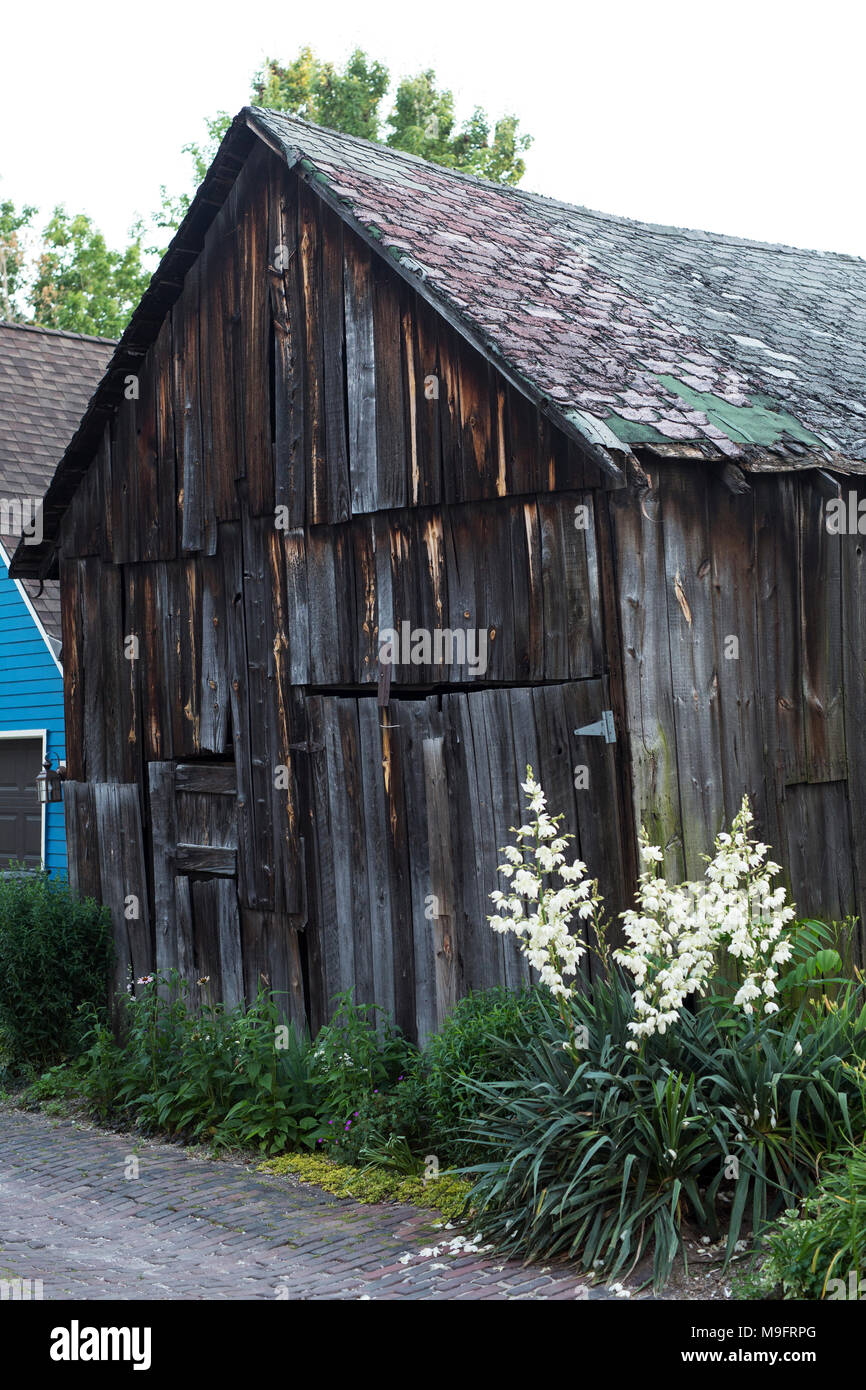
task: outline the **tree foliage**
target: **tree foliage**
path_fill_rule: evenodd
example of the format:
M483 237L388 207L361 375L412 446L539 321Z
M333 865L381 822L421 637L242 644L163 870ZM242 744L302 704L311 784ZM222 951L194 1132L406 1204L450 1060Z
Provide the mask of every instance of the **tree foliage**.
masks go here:
M28 298L34 321L48 327L108 337L119 337L147 285L149 276L142 264L142 249L139 239L134 237L123 251L112 251L90 218L83 214L71 215L59 205L45 227Z
M29 227L36 212L34 207L26 205L18 210L12 201L4 200L0 205L0 320L15 321L23 316L19 302L25 272L26 256L23 235Z
M119 336L147 285L150 265L163 255L205 175L231 120L224 110L205 122L206 137L182 146L192 164L190 189L174 195L163 185L158 211L132 228L125 249L112 251L89 216L57 207L29 256L25 244L37 209L0 202L0 318L23 319L48 327L104 336ZM517 184L526 169L522 156L532 142L513 114L492 122L480 106L458 127L452 92L438 87L434 71L427 70L399 81L390 115L381 112L391 82L388 68L357 48L342 67L320 60L308 46L286 65L268 59L252 81L252 102L420 156L443 166L506 184Z
M392 148L406 151L447 167L507 184L516 184L526 171L522 155L531 145L531 137L520 132L518 119L512 115L503 116L493 125L483 109L477 106L467 121L457 128L452 91L438 88L435 73L429 69L399 82L391 112L383 122L380 109L391 80L387 69L360 50L354 51L341 71L319 60L310 48L303 48L295 59L284 66L269 58L253 81L252 98L253 102L349 134L385 143Z
M375 141L380 138L379 106L389 86L389 72L383 65L372 60L361 50L354 50L341 72L333 64L320 61L309 47L304 47L293 61L285 66L268 59L253 81L252 99L255 104L282 111L333 129Z

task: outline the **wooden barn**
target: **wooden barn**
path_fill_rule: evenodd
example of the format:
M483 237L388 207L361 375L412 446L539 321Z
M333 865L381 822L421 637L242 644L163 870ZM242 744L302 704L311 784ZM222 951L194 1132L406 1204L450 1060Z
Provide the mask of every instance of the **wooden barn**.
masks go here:
M175 967L230 1002L253 995L262 975L315 1030L341 989L388 1008L407 1032L424 1038L465 990L527 979L523 959L485 924L500 850L521 811L519 784L530 762L616 911L630 900L640 822L663 844L671 875L700 874L702 858L747 791L802 910L838 919L866 910L866 596L858 506L866 503L866 262L627 221L485 182L269 111L248 108L236 118L58 467L44 502L42 544L18 547L13 574L61 580L68 778L64 788L71 877L79 890L111 904L119 947L118 980Z

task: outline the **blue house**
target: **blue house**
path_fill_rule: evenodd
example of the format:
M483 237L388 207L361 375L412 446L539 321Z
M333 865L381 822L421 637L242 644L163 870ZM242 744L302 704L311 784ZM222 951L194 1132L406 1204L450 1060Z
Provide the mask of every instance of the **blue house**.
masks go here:
M59 588L56 580L39 584L9 577L9 560L21 537L41 537L41 500L68 441L106 367L113 345L110 341L0 321L0 872L12 862L63 873L67 867L63 804L38 805L34 782L46 753L56 762L65 758Z

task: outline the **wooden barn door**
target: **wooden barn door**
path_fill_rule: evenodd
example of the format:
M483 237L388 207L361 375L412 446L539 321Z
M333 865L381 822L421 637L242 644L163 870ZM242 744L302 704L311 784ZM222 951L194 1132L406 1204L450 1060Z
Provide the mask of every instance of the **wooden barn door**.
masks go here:
M196 981L207 979L199 994L232 1006L244 998L244 990L237 874L237 781L234 763L191 763L153 762L148 765L154 874L154 913L157 971L163 975L174 969L195 988Z
M595 725L610 704L605 677L532 687L455 691L423 698L392 698L385 709L375 699L316 695L307 701L316 894L308 929L315 1026L329 1013L334 993L353 987L358 1001L376 1002L394 1014L402 1029L423 1039L439 1026L457 998L469 991L502 983L517 988L529 982L529 968L514 939L495 934L487 923L502 847L512 841L510 827L524 820L526 799L520 788L529 763L544 787L552 813L564 813L564 827L573 837L573 854L585 860L600 883L612 913L625 906L626 883L617 745L595 734L574 732Z

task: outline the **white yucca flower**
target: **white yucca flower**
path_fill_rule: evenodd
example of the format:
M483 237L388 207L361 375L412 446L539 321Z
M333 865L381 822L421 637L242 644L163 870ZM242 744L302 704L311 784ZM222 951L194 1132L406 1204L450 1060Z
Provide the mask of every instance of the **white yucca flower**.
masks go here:
M622 914L628 946L613 953L634 978L635 1021L629 1025L636 1039L665 1031L677 1018L688 995L703 994L716 969L716 953L721 946L738 961L748 963L746 977L734 997L734 1004L750 1015L760 1001L765 1016L777 1012L777 966L791 958L791 945L784 933L796 914L783 886L773 887L771 882L782 870L767 858L768 845L749 839L753 816L746 796L730 831L717 835L714 855L708 862L704 880L670 887L661 875L662 851L648 842L645 832L641 832L640 853L644 868L639 881L637 907Z
M531 767L527 767L527 779L522 785L535 819L511 830L518 843L502 849L507 863L498 866L509 887L507 891L496 890L489 896L498 911L487 919L495 932L515 934L521 950L554 996L567 999L573 990L564 977L574 976L587 947L569 931L574 912L584 921L594 916L602 906L595 883L586 877L587 867L580 859L568 864L564 852L572 836L558 833L558 822L564 818L549 815L544 791L534 777Z

